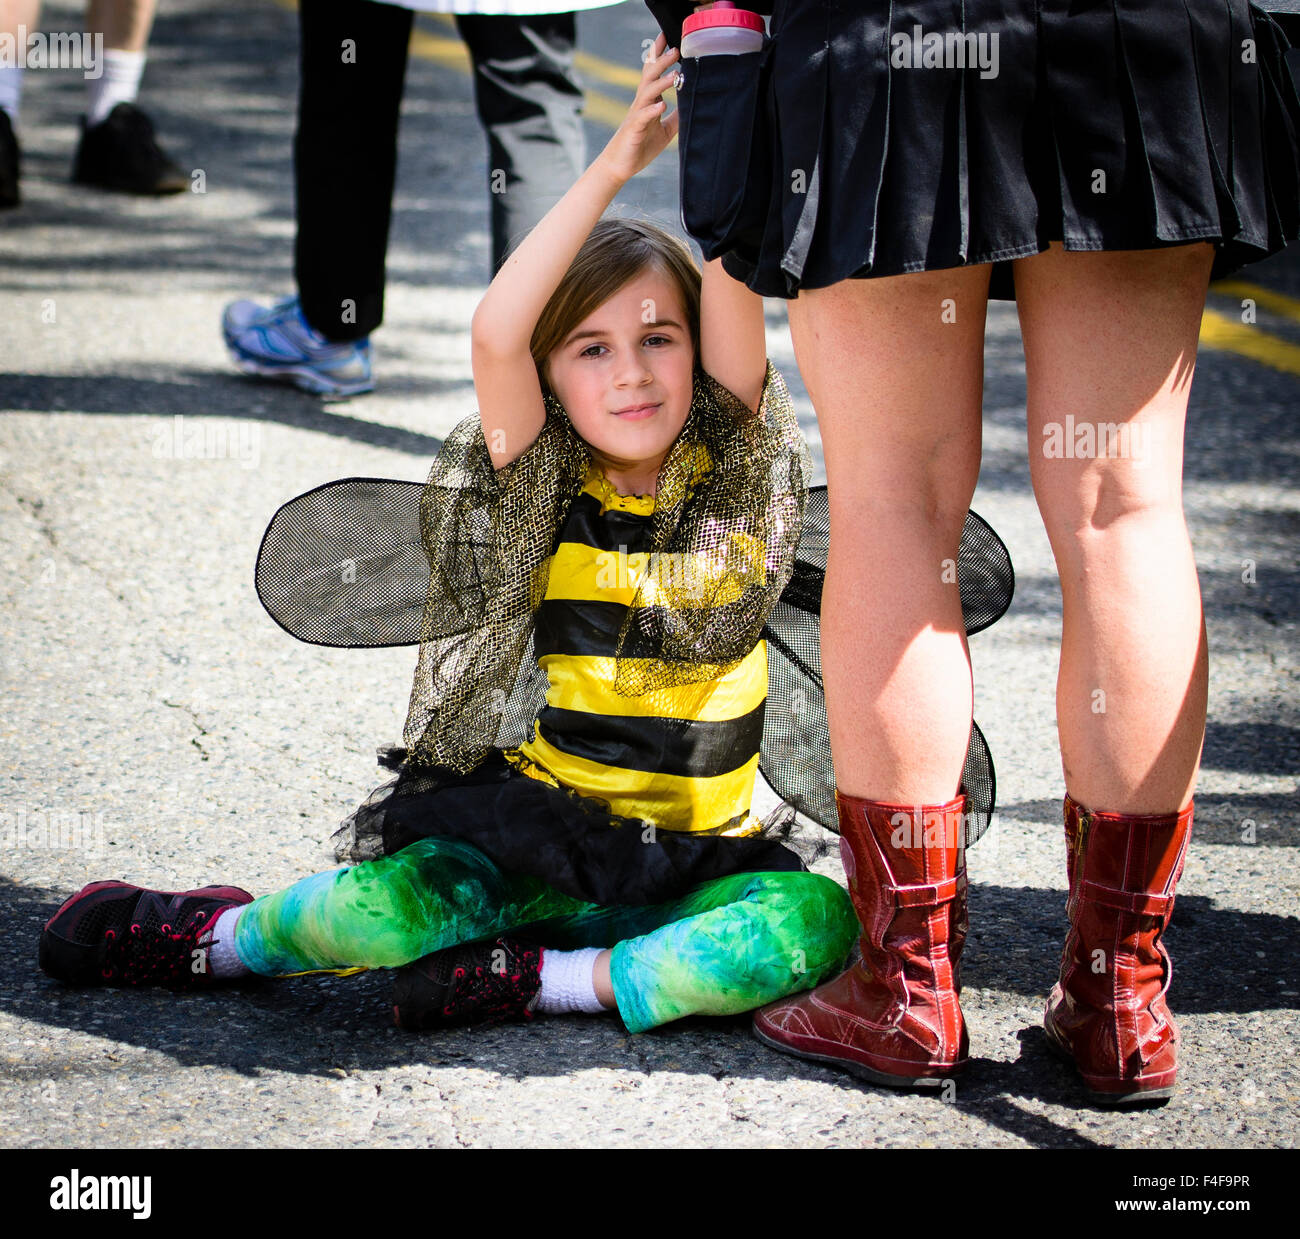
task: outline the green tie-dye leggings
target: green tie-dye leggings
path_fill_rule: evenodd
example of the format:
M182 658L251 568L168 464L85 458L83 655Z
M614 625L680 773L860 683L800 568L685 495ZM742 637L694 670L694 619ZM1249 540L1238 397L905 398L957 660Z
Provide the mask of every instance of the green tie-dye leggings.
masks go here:
M388 858L314 875L246 906L238 921L235 944L240 958L254 972L269 976L336 969L398 967L439 949L508 932L556 949L613 947L610 973L619 1011L628 1029L636 1033L689 1014L732 1015L820 983L840 967L859 928L847 896L832 879L809 873L741 873L705 883L672 902L653 906L599 906L564 895L535 878L505 874L475 848L457 840L425 839Z

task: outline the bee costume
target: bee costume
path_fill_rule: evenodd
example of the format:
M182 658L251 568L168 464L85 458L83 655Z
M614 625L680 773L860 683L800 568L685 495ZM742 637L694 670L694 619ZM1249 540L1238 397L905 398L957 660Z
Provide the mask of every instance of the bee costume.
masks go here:
M420 644L403 745L380 752L396 779L375 791L335 833L336 854L353 867L317 875L247 906L236 925L239 957L259 974L399 966L437 949L506 932L548 947L612 946L611 982L624 1023L635 1032L687 1014L733 1014L818 983L840 967L858 927L842 887L804 869L794 810L834 831L837 821L818 652L820 599L829 528L825 488L807 489L808 455L783 379L770 363L757 414L698 369L689 418L663 464L655 497L616 496L552 395L539 438L512 464L494 471L478 418L466 419L448 437L425 484L359 477L330 483L291 500L272 518L259 552L256 579L263 606L289 633L309 643L354 647ZM997 535L971 513L956 566L968 633L985 628L1007 610L1014 582L1009 559ZM994 803L993 763L974 725L965 771L968 844L985 828ZM786 803L763 824L748 814L756 768Z

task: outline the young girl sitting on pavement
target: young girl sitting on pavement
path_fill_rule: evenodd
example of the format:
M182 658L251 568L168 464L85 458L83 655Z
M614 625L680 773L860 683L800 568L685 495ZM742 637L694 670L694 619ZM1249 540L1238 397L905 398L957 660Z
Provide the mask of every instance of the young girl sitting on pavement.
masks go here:
M768 691L763 625L792 569L806 493L807 454L783 380L765 358L762 300L710 262L701 276L683 243L645 222L600 219L618 191L670 143L678 123L662 101L677 53L660 37L646 63L635 102L603 152L501 269L473 317L473 369L479 413L449 435L421 498L421 528L432 572L405 740L389 759L400 774L346 822L340 852L353 866L317 874L259 900L233 886L172 893L98 881L64 903L41 935L40 966L68 984L205 986L239 977L395 968L394 1011L400 1026L417 1029L554 1013L616 1010L633 1033L691 1014L733 1015L818 984L841 966L858 927L843 888L804 866L749 815ZM505 705L533 665L547 677L530 741L498 748Z

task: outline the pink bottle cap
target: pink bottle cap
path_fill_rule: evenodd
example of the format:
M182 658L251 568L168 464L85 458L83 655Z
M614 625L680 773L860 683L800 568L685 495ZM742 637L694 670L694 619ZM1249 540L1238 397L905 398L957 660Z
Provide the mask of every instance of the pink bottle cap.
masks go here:
M764 24L762 18L759 14L743 9L738 9L728 0L716 0L712 9L704 11L699 11L684 19L682 26L682 36L705 28L739 27L764 32Z

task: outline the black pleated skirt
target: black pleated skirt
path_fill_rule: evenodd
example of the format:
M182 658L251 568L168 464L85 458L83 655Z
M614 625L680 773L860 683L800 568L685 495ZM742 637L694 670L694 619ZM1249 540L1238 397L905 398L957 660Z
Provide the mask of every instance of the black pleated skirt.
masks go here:
M993 262L995 296L1012 296L1008 260L1044 251L1055 240L1071 250L1129 250L1206 241L1216 244L1215 278L1275 252L1300 235L1300 99L1284 56L1290 45L1274 19L1243 0L916 0L912 1L775 0L768 47L752 55L686 60L680 97L683 221L711 258L760 294L787 298L844 280Z

